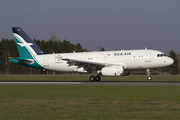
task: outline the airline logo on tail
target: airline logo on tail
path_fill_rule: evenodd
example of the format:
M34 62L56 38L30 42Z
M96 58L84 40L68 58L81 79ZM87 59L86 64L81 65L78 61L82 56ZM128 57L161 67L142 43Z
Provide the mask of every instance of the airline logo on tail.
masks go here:
M18 47L22 46L20 47L25 47L24 51L26 49L35 61L38 62L38 61L35 56L36 55L38 55L36 53L31 46L32 45L34 44L30 43L27 43L22 37L15 33L13 33L17 43L17 45L21 45ZM25 54L24 56L26 56ZM28 55L27 54L27 56L28 56ZM29 55L29 57L30 57L30 56Z
M30 46L34 44L30 43L27 43L22 37L17 34L14 33L14 36L16 39L17 40L21 43L16 43L22 47L26 46L24 47L28 48L32 48Z
M20 47L25 47L31 55L34 59L34 55L37 55L35 51L32 49L31 45L34 45L31 43L27 43L22 37L15 33L14 32L14 36L16 40L17 44L17 45L21 45L18 47L22 46Z
M29 46L34 44L31 43L16 43L18 44L22 47L24 46L27 47L31 47Z

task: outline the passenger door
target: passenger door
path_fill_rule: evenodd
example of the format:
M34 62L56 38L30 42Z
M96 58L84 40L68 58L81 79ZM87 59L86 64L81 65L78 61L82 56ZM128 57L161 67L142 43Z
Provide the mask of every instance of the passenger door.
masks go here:
M151 62L151 55L150 51L145 51L145 62Z

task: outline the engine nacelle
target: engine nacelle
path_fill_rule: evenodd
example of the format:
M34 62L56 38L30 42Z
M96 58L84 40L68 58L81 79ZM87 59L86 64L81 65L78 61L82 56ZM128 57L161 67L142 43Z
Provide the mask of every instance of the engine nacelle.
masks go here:
M101 69L103 70L99 71L98 70L98 74L105 76L122 76L124 72L124 70L123 66L113 66L109 67L105 67Z

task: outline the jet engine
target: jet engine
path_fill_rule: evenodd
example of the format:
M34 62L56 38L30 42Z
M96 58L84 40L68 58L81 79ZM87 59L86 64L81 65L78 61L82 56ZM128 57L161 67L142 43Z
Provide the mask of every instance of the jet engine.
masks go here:
M105 67L101 69L103 70L96 72L100 75L107 76L122 76L124 72L124 67L122 66L109 66L111 67Z

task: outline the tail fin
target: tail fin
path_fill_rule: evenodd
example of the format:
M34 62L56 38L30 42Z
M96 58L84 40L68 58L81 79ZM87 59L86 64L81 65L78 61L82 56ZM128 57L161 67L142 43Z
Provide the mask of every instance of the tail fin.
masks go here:
M35 42L25 33L21 27L12 27L13 33L16 43L20 57L27 57L34 58L34 56L42 54L45 54L45 52L43 52Z

